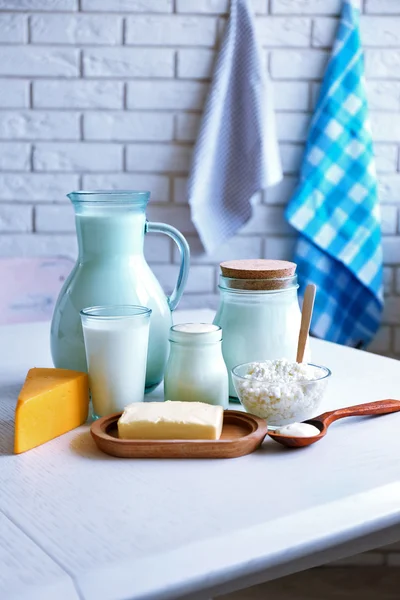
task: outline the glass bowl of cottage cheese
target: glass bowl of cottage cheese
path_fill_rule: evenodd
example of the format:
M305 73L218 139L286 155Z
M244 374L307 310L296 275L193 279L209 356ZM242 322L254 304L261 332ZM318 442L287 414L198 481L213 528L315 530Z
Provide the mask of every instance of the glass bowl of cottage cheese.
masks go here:
M314 417L317 413L332 372L326 367L308 363L298 363L284 359L262 361L241 364L232 369L232 379L240 401L246 411L266 420L269 427L274 428L296 422L300 422Z

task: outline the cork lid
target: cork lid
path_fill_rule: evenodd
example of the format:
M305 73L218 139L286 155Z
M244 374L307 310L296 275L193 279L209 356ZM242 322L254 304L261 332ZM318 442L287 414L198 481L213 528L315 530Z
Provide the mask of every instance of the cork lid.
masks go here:
M235 260L222 262L220 265L222 276L239 279L252 279L256 280L263 279L270 279L292 277L296 269L296 264L292 262L280 260L260 259L250 259L246 260Z

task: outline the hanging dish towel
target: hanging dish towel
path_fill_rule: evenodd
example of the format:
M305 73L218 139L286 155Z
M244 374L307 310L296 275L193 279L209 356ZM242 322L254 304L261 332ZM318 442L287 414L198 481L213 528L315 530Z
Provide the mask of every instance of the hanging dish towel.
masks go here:
M188 194L192 218L206 251L211 252L240 229L252 215L250 200L254 193L280 181L282 175L276 134L271 92L256 35L254 20L248 0L232 0L230 16L216 65L194 152L193 162L188 184Z
M358 29L359 11L349 0L345 0L333 52L325 75L315 113L312 121L301 172L300 183L288 206L286 214L289 222L299 233L295 259L298 265L298 275L303 291L307 283L315 283L318 287L311 331L315 336L339 343L361 347L371 339L379 326L383 304L382 287L382 258L379 208L377 194L377 184L363 73L363 57Z

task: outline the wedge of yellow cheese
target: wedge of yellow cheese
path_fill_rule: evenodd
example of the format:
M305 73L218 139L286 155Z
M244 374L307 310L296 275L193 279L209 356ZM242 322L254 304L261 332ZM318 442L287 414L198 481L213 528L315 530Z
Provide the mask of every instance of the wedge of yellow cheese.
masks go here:
M14 453L20 453L40 445L77 427L86 421L88 414L89 397L88 378L87 374L75 371L52 368L34 368L29 370L27 377L19 395L15 415L15 434Z

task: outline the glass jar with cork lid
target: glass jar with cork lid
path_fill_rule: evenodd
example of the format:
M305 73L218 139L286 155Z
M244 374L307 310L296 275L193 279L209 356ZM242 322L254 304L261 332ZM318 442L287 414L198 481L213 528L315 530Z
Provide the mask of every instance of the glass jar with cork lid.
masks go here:
M220 264L221 271L219 287L220 293L220 304L213 323L220 326L223 332L222 351L229 375L229 395L235 399L237 395L232 382L231 373L232 368L242 363L286 358L295 362L301 317L297 293L298 288L295 263L280 260L254 259L227 261ZM309 360L309 352L306 348L306 359Z

